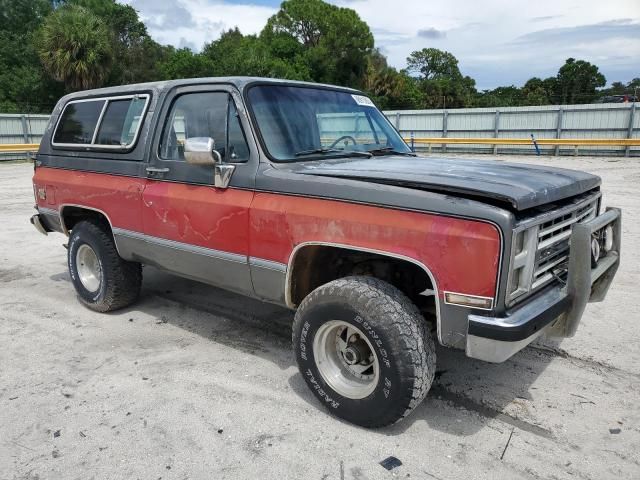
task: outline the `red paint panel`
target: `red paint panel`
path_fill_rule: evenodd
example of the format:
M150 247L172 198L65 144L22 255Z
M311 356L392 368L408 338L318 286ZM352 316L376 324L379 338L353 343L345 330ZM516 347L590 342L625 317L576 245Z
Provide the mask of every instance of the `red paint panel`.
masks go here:
M146 179L43 167L38 167L35 172L33 179L36 192L40 188L46 188L47 194L47 201L36 197L37 203L40 207L58 209L61 205L68 204L79 205L101 210L107 214L113 226L136 231L140 231L141 219L140 215L142 194ZM55 199L53 204L49 203L51 198Z
M386 251L411 257L425 264L435 276L439 289L483 296L494 296L496 275L500 252L500 236L495 226L482 222L333 201L232 189L220 190L211 187L152 181L146 179L39 167L34 176L35 192L39 187L55 191L55 205L48 204L48 200L37 199L38 205L48 208L57 208L64 204L76 204L105 211L113 226L185 243L287 263L294 247L303 242L330 242Z
M248 234L249 208L254 192L234 189L217 189L211 186L191 185L171 182L149 181L143 196L143 209L144 233L152 236L233 253L248 254Z
M317 241L342 244L386 251L410 257L424 263L435 277L440 292L445 290L475 295L491 297L495 295L497 271L500 257L500 236L496 227L488 223L415 212L410 212L327 200L263 193L257 193L251 208L250 234L251 240L250 255L283 263L287 263L294 247L300 243Z

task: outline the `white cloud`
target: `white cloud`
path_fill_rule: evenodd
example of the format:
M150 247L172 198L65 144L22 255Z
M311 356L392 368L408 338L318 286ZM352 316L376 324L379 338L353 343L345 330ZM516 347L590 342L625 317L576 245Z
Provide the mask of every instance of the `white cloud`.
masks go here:
M157 42L178 46L195 45L199 51L205 43L217 39L223 31L237 26L245 34L259 33L270 16L277 12L277 8L248 4L227 3L223 1L205 0L121 0L138 10L141 19L147 24L149 32ZM189 15L185 16L186 11Z
M640 25L640 2L636 0L586 0L578 1L538 0L534 2L522 0L430 0L406 0L395 4L390 8L388 0L367 0L355 1L335 0L335 4L355 9L372 28L377 42L382 44L391 65L402 69L410 52L427 46L448 50L458 58L462 72L476 79L479 88L492 88L499 85L521 84L532 76L544 77L555 74L566 58L575 57L591 61L599 65L609 81L621 80L626 81L640 74L637 60L640 59L640 34L634 34L628 23ZM383 28L394 41L387 43L375 34L375 28ZM626 29L612 25L622 17L628 21ZM447 33L443 35L420 36L425 31Z
M640 0L634 0L538 0L534 2L527 0L404 0L390 5L389 0L331 0L334 4L355 9L370 26L378 46L388 57L390 64L403 69L407 57L412 51L427 47L434 47L450 51L459 59L461 70L476 79L478 88L492 88L499 85L521 84L532 76L544 77L555 74L566 58L573 57L595 62L607 76L608 81L627 81L640 74L637 61L640 57L640 35L634 35L640 20ZM238 26L243 33L259 33L269 17L277 11L279 0L273 0L273 6L265 6L265 0L258 5L249 0L222 1L217 0L121 0L134 6L148 26L151 34L158 42L176 45L195 45L199 50L205 42L215 40L223 30ZM626 25L620 25L620 18L626 19Z

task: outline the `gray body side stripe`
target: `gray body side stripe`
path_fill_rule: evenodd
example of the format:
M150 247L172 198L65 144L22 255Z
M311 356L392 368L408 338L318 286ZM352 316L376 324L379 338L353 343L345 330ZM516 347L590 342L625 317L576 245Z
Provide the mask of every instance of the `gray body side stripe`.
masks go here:
M162 246L219 259L244 264L248 264L248 257L244 255L217 250L176 241L161 238L148 235L133 231L126 230L113 227L113 234L141 240Z
M249 257L249 261L250 265L265 269L272 270L280 272L285 272L287 269L287 265L282 263L264 259L256 257Z

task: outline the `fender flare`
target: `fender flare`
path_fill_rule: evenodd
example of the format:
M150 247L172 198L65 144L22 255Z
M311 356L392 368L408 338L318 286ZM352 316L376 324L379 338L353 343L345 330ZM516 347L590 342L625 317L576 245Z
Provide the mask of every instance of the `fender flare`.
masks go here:
M332 247L361 252L371 253L408 262L417 266L425 272L431 281L433 294L435 299L436 314L437 336L440 341L441 323L440 302L439 291L435 277L429 268L423 263L411 257L386 251L346 244L317 241L308 241L296 245L293 249L287 261L285 281L285 302L288 307L295 310L296 308L291 298L292 292L292 284L293 266L297 255L303 248L311 246L321 246Z

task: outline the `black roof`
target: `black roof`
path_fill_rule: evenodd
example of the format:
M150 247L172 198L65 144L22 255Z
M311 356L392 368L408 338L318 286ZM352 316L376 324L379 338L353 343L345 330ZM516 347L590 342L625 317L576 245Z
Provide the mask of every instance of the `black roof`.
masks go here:
M178 86L220 83L235 85L241 92L248 84L257 83L290 84L299 85L328 87L355 92L359 91L350 88L331 85L300 81L259 77L229 76L231 77L208 77L170 80L106 87L98 89L80 91L68 94L61 99L65 103L70 100L97 96L114 95L124 95L129 94L133 91L141 91L145 90L150 91L161 92Z

